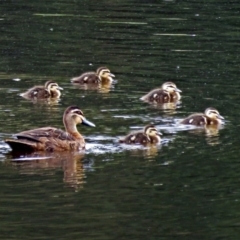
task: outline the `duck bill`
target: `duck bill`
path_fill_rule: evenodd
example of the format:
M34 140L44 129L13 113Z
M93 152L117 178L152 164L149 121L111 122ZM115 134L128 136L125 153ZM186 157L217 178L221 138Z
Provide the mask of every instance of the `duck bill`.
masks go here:
M111 73L108 75L111 77L115 77L115 75Z
M87 126L94 127L95 127L95 124L94 124L86 119L87 118L82 118L82 124Z
M58 87L58 90L63 90L63 88L62 87Z
M218 119L224 120L224 117L220 115L218 115Z
M178 92L182 92L180 89L176 88L175 87L175 91Z

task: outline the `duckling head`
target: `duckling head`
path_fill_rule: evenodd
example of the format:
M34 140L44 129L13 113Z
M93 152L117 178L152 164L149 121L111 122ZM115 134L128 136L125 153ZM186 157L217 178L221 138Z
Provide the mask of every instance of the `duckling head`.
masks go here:
M115 75L111 73L109 69L105 67L100 67L99 69L98 67L96 74L97 72L97 74L101 80L104 79L106 79L112 82L113 81L113 77L115 77Z
M177 85L172 82L165 82L164 84L163 82L162 89L170 93L179 92L183 92L175 86Z
M220 115L220 113L214 108L210 107L205 110L205 115L211 119L215 119L224 120L224 117Z
M63 90L63 88L62 88L55 82L51 81L47 81L45 84L45 88L50 92L58 92L60 97L61 94L60 90Z
M149 125L145 127L144 131L145 133L148 137L148 138L153 137L153 138L157 138L160 143L161 137L159 136L163 135L152 125Z

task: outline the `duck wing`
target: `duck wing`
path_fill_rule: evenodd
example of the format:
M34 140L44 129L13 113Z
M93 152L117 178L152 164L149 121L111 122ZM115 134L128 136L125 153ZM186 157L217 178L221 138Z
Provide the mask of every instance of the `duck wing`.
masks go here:
M100 82L100 80L98 76L97 76L95 72L88 72L84 73L78 77L72 78L71 81L73 83L78 83L82 84L86 83L85 84L89 83L90 84L94 84L94 83L96 84Z
M141 100L146 101L160 103L166 103L172 101L171 95L166 91L160 88L159 89L155 89L151 91L147 94L140 98Z
M43 127L45 128L40 128L26 131L13 135L17 138L13 139L6 139L5 142L10 145L10 146L14 152L23 152L44 151L56 151L54 150L60 151L67 150L73 148L77 148L77 143L75 143L75 139L69 134L60 129L49 127Z
M31 98L46 98L50 97L50 93L46 90L44 86L36 86L32 88L27 91L27 92L20 94L20 96L27 98L33 99Z
M194 114L193 114L189 116L180 122L181 124L185 124L199 126L203 126L207 124L207 116L206 118L205 114L201 113L196 113Z
M133 144L145 144L149 142L150 140L147 136L143 131L139 131L137 132L133 132L129 134L125 137L119 140L120 143Z
M70 141L74 140L72 136L66 132L60 129L55 128L51 127L44 127L42 128L41 128L25 131L19 133L14 135L16 138L21 139L25 139L31 141L37 142L41 142L43 138L51 139L66 140Z

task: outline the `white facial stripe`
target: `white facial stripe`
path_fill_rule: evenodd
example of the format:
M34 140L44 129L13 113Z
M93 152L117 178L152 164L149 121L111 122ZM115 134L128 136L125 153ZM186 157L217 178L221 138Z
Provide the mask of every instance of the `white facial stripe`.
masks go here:
M211 110L210 109L209 114L219 115L219 113L217 111Z
M107 74L105 73L110 73L110 70L108 69L103 69L100 71L100 75Z
M78 109L74 109L76 110L72 110L72 114L73 113L80 115L83 115L83 113Z
M153 133L157 134L159 132L154 128L150 128L147 130L147 134L153 134Z

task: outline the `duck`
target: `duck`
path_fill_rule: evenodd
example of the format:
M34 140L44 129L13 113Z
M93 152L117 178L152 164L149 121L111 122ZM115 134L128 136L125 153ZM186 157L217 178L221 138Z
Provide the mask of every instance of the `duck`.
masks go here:
M56 82L52 81L47 81L44 86L35 86L31 88L27 91L19 95L27 99L39 99L56 98L60 98L61 94L61 91L59 90L63 90Z
M218 126L222 124L223 124L224 117L220 115L220 114L217 109L213 108L214 107L209 107L203 112L205 113L195 113L180 121L180 124L194 125L197 126Z
M78 132L77 128L77 124L81 124L92 127L95 127L95 124L87 120L84 116L82 112L79 107L75 106L70 106L64 111L63 118L63 123L65 127L65 131L52 127L44 127L25 131L15 134L15 138L6 139L5 142L12 148L12 152L16 151L29 153L38 151L53 152L74 151L85 150L85 141L82 135Z
M159 132L158 132L154 125L146 125L143 130L132 132L127 135L119 140L120 143L133 144L140 144L144 145L151 144L156 144L161 142L161 138L160 135L163 135Z
M77 77L72 78L71 81L72 83L85 84L91 84L108 83L112 83L113 81L113 77L115 77L115 75L111 73L109 69L106 67L99 67L96 72L88 72L84 73L81 75Z
M181 99L180 91L181 92L182 92L181 90L177 88L176 84L175 84L172 82L166 82L162 84L161 88L157 88L152 90L148 93L140 98L143 101L157 103L164 103L175 102Z

